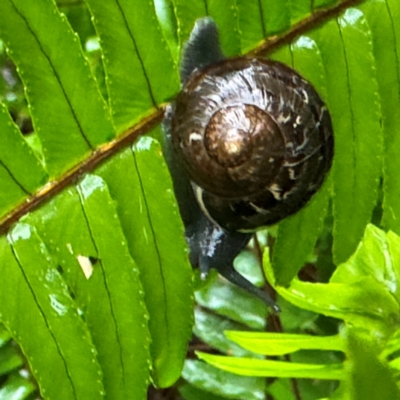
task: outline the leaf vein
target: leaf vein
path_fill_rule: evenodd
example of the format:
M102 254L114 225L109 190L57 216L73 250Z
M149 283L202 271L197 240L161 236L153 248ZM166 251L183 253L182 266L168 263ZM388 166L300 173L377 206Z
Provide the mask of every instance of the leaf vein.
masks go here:
M153 241L157 256L160 274L162 279L163 287L163 296L167 311L168 309L168 298L166 294L167 293L167 289L165 285L165 278L162 263L161 257L156 238L156 234L152 222L151 215L149 209L142 179L139 168L137 162L135 153L131 147L131 149L135 166L140 183L140 187L142 192L148 220L152 235ZM168 312L164 314L165 325L168 332L169 332L169 328L170 324L169 323ZM168 348L170 348L170 336L166 335L167 338Z
M15 260L19 267L26 283L32 295L37 306L39 311L43 318L46 326L49 332L53 339L64 366L69 383L70 382L72 390L74 394L74 398L77 399L77 395L73 380L70 374L67 363L64 357L60 347L52 330L49 324L45 314L43 310L40 305L35 292L32 287L26 274L19 260L14 248L10 242L10 248Z
M119 0L115 0L123 18L126 29L131 39L135 49L137 56L142 68L143 72L149 91L150 96L153 104L155 108L158 108L157 103L154 96L152 86L151 88L151 83L146 71L143 60L140 54L136 41L132 32L129 26L127 19L123 10L120 4Z
M0 160L0 164L7 172L13 181L25 194L29 195L33 194L27 190L15 177L10 170L5 164L2 160Z
M111 314L115 330L116 337L119 349L119 358L121 366L122 374L122 378L125 386L125 365L124 360L122 354L122 347L120 337L119 327L117 321L111 296L111 293L107 283L106 274L103 263L99 254L99 250L96 243L85 208L83 204L84 201L81 194L80 190L77 190L80 200L80 204L83 216L86 222L89 235L91 239L97 255L97 261L101 268L102 272L102 276L110 307Z
M41 43L36 34L30 25L26 17L22 14L11 0L10 2L15 11L25 23L27 28L30 32L37 43L42 53L46 59L50 66L58 83L60 88L69 107L71 111L73 119L78 127L80 133L89 148L93 150L94 149L88 138L85 133L81 125L73 107L58 73L49 56L45 51Z

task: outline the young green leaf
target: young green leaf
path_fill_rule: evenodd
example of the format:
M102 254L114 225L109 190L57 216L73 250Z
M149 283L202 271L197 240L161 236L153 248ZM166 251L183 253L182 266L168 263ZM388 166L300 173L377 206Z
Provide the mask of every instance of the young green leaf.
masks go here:
M302 335L278 333L270 333L227 331L226 333L226 337L248 350L259 354L270 355L282 355L306 349L345 351L345 348L343 340L339 335L322 337L306 335Z
M256 377L278 377L285 378L289 377L298 378L322 379L335 380L343 380L346 376L345 370L341 364L324 364L318 365L268 360L263 360L244 358L239 358L211 355L200 352L196 352L199 358L216 367L228 372L235 373L240 375Z

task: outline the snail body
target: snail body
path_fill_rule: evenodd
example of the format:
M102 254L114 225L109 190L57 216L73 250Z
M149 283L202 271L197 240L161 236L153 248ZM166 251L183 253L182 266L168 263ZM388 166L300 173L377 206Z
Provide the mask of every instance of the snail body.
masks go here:
M225 59L219 47L217 26L209 17L197 21L191 36L184 49L181 70L182 89L165 118L166 155L174 184L174 188L185 227L185 234L190 250L190 261L193 267L199 267L203 277L214 267L227 279L261 298L275 310L280 310L267 294L250 283L233 268L233 260L251 238L251 232L258 228L273 224L300 210L320 187L332 164L333 152L333 137L331 121L328 110L311 84L290 68L278 62L254 58Z

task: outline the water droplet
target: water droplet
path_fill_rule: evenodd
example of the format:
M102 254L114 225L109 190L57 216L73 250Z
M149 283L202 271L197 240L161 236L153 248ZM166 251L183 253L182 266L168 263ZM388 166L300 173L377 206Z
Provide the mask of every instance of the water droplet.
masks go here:
M63 304L57 299L56 295L52 294L50 294L49 297L51 306L56 313L61 316L65 315L68 311L67 307Z

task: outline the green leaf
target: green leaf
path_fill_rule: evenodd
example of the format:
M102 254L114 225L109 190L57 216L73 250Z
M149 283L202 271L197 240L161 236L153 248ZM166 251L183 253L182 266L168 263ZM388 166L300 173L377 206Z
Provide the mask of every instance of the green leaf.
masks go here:
M219 36L222 49L225 55L229 57L236 56L241 53L241 32L240 34L237 15L238 11L238 4L229 0L212 0L207 2L207 9L219 28L220 34Z
M4 277L1 282L2 286L0 291L1 301L0 315L4 324L20 345L26 355L44 396L49 399L102 399L104 391L100 378L102 373L96 359L96 351L92 345L90 336L66 287L58 273L46 248L31 226L21 223L14 228L9 237L12 248L3 237L0 241L0 252L3 262L0 266L3 270L1 273ZM45 372L50 362L52 366L52 375ZM75 340L71 346L71 336ZM7 272L3 271L7 266ZM13 295L17 292L18 296Z
M399 305L390 294L388 294L383 286L370 277L366 277L347 284L343 283L331 283L327 284L311 283L302 282L294 279L288 288L276 287L279 294L287 300L294 304L298 307L313 311L331 317L343 319L358 326L363 326L372 330L376 329L385 331L390 327L392 322L399 310ZM269 280L273 281L270 267L266 267L266 272Z
M47 179L47 174L42 166L34 155L33 152L24 139L16 125L13 122L5 106L0 103L0 140L2 144L0 148L0 162L8 171L12 177L21 187L26 193L33 194L35 190L45 183ZM25 173L27 169L30 173Z
M290 27L290 17L289 2L286 0L281 1L267 0L263 0L261 4L262 4L263 17L267 35L271 35L282 32Z
M302 364L289 362L243 358L239 358L211 355L200 352L196 352L199 358L216 367L228 372L234 373L246 376L261 377L281 377L306 378L317 379L342 380L346 378L345 370L341 364L316 365L310 364Z
M118 131L124 130L151 112L153 108L170 99L179 89L179 83L177 65L171 54L160 28L153 3L148 1L140 0L133 3L127 0L115 0L106 2L99 0L86 0L94 17L94 23L101 42L105 64L106 80L114 123Z
M241 40L241 46L242 54L248 51L260 42L262 41L265 36L265 25L263 20L263 16L261 13L260 2L256 0L238 0L236 1L239 29Z
M0 376L4 375L14 370L23 365L23 360L21 356L17 353L15 348L11 344L7 344L9 345L0 348Z
M400 184L397 161L397 150L400 145L400 115L397 108L399 101L400 85L398 72L397 57L399 49L400 25L400 6L397 1L388 0L384 2L365 2L361 7L370 27L374 33L373 38L374 54L376 62L377 76L381 101L382 119L382 127L384 135L383 182L384 195L382 220L386 228L400 234L399 216L400 198L398 189ZM395 51L386 51L389 47Z
M87 61L83 55L77 36L72 31L65 18L61 16L52 0L40 0L33 2L26 0L5 0L0 3L0 14L8 16L0 20L0 34L8 49L8 53L15 63L24 84L35 129L41 140L48 170L51 176L56 176L70 168L87 155L89 151L101 143L111 140L114 134L106 105L101 97ZM45 102L41 99L46 92Z
M159 1L154 1L154 5L158 20L164 36L170 48L171 54L174 60L179 60L179 48L177 26L177 22L175 14L173 5L171 0L165 1Z
M147 324L148 316L144 304L142 285L139 279L139 271L129 253L128 246L119 223L115 208L105 183L99 176L87 175L77 188L91 235L97 254L99 267L103 273L104 285L112 316L110 322L114 327L119 357L113 357L116 370L120 374L122 387L116 387L118 395L112 398L123 398L127 396L142 398L146 391L148 375L147 367L148 363L148 332ZM114 386L117 382L116 375L114 371L112 383ZM99 218L100 213L105 213L103 218Z
M17 374L11 375L0 389L0 399L15 400L21 400L28 399L30 395L32 395L36 390L36 389L33 383L29 381Z
M338 0L314 0L313 4L315 8L327 7L335 4L338 3Z
M149 333L147 327L147 312L144 304L143 291L137 275L138 269L131 257L116 214L115 205L108 192L106 184L99 176L87 176L77 189L71 189L56 197L53 202L30 217L40 229L48 245L57 256L62 274L80 307L84 312L85 319L93 337L104 376L104 382L106 393L116 399L126 398L128 391L135 394L138 399L143 398L149 375ZM54 213L53 219L47 219L50 213Z
M330 24L339 36L341 51L335 51L330 54L335 54L335 77L332 76L327 62L325 64L328 71L328 79L335 79L335 85L341 80L345 88L343 92L348 98L342 100L346 111L339 116L346 121L347 126L338 126L339 110L332 104L332 112L335 132L336 152L333 169L334 183L334 200L333 204L335 220L334 233L335 239L333 252L336 262L343 262L351 255L362 236L365 227L371 216L373 208L377 200L377 191L381 169L382 147L382 137L380 123L381 111L372 43L372 34L363 14L359 9L348 9L338 21L337 25ZM342 79L338 78L338 62L342 63L343 73ZM330 93L328 105L331 106L332 95ZM360 71L360 61L364 66ZM328 85L328 93L332 89Z
M265 285L265 279L261 268L259 258L252 247L251 249L249 245L248 248L243 250L236 258L234 261L234 268L241 274L245 277L255 285L261 287Z
M312 10L312 2L308 0L290 1L288 3L289 5L291 17L291 21L292 25L296 23L310 15Z
M400 237L391 231L389 231L386 236L387 240L388 249L391 256L391 263L390 268L392 273L395 275L396 289L392 290L397 296L398 290L398 282L400 282Z
M391 368L400 369L400 358L397 356L400 349L400 329L398 328L388 339L386 343L384 348L380 354L380 360L387 361Z
M331 282L345 283L356 282L361 278L370 276L374 277L376 281L381 283L386 289L396 297L398 301L400 300L399 287L399 276L394 266L399 263L399 257L396 244L399 242L399 237L392 233L387 234L373 225L368 225L363 238L354 254L346 263L339 265L332 277Z
M219 280L216 278L202 289L196 292L196 299L199 304L221 314L255 329L264 329L267 312L267 306L259 299L249 294L245 290Z
M2 144L0 147L0 186L2 190L0 193L0 215L4 214L31 194L43 184L47 181L47 174L22 136L19 130L12 120L7 110L4 105L0 102L0 140ZM25 173L28 169L31 173Z
M263 400L265 397L265 380L255 377L247 377L235 375L215 368L200 361L191 360L187 360L182 374L183 378L197 388L211 393L215 395L220 395L226 398L234 399L243 398L251 400Z
M11 337L8 331L4 326L5 325L0 324L0 348L4 346L11 338Z
M194 0L190 1L190 3L185 0L170 0L173 4L178 26L178 35L181 48L184 41L185 42L189 37L191 31L192 31L194 24L197 19L207 15L207 8L205 3L201 0Z
M104 371L104 380L107 393L112 393L115 399L125 396L120 371L120 359L115 357L121 350L116 332L123 328L136 333L133 344L128 341L123 350L136 372L127 371L127 375L137 377L130 380L139 398L144 395L148 374L148 345L146 312L142 303L143 290L122 277L121 264L129 269L130 260L122 261L121 257L127 250L122 244L126 239L122 237L118 240L116 233L121 229L115 221L116 211L121 213L122 227L127 235L127 246L139 264L143 278L146 283L146 297L151 315L152 351L155 369L154 375L160 385L169 385L179 377L186 351L186 342L189 338L192 321L192 303L188 300L192 294L191 273L184 244L182 227L171 191L171 183L158 145L148 137L137 145L138 150L135 154L129 149L99 169L99 173L109 180L113 198L121 208L114 209L113 201L104 194L105 198L99 202L93 201L93 208L83 213L76 191L70 189L59 196L50 204L30 216L30 221L38 227L47 244L57 256L63 274L81 307L85 310L85 318L93 335L93 339L99 353L99 359ZM121 312L127 312L128 316L117 318L109 297L117 294L116 303ZM80 262L86 261L95 272L89 279L85 278ZM111 268L110 272L116 279L112 286L106 284L107 272L103 275L101 265ZM100 245L91 229L98 229L102 236L105 257L100 257ZM152 188L152 180L141 184L139 171L149 176L153 174L156 185ZM93 189L108 192L104 184L94 177ZM103 227L92 228L91 219L94 224L102 223ZM171 243L170 235L180 238ZM157 190L157 195L149 194L149 190ZM142 319L144 324L143 329L137 329L143 324L137 323ZM143 199L139 202L135 201L139 195ZM148 162L151 152L153 163ZM118 293L126 293L119 299ZM90 258L94 258L92 268ZM114 320L114 324L105 322ZM158 207L161 201L163 208ZM149 257L153 252L153 260ZM105 216L99 219L103 212Z
M118 205L118 210L131 254L139 266L144 289L146 305L150 314L149 326L152 338L151 349L154 366L153 377L159 387L170 386L179 376L186 352L186 343L190 336L193 319L193 300L192 273L188 260L181 221L171 188L171 181L164 162L159 144L153 139L147 137L142 139L131 149L127 150L99 169L99 174L103 176L109 184L111 192Z
M270 355L282 355L306 349L329 350L344 351L345 347L344 346L343 339L339 335L333 336L321 337L306 335L301 335L278 333L269 333L226 331L226 337L246 349L259 354Z
M368 333L357 330L353 331L349 330L348 347L349 362L352 371L350 392L352 396L352 399L359 400L368 398L373 399L377 398L385 400L390 400L400 398L400 392L388 365L383 364L376 356L376 342L370 337Z
M289 379L285 379L281 378L279 379L275 379L273 383L272 384L268 386L268 393L273 396L274 399L281 400L285 399L289 400L294 400L294 395L292 389L293 389Z
M18 203L22 201L26 198L27 194L24 190L12 177L9 172L4 166L0 164L0 183L2 190L0 193L0 213L5 214L12 209L13 205Z
M249 356L257 357L256 352L252 353L246 350L241 347L236 345L229 340L224 335L224 331L243 328L241 325L225 318L205 311L198 307L195 311L195 325L193 331L194 334L204 342L216 349L224 353L241 357L246 356L251 357Z
M321 190L310 202L308 206L295 215L281 222L278 226L278 232L272 260L278 285L285 285L289 283L308 259L312 253L317 239L322 227L323 219L326 213L328 196L331 182L327 182Z
M211 394L212 393L199 389L198 389L191 385L187 384L186 384L179 387L179 392L182 397L186 400L204 400L204 398L207 398L207 400L223 400L227 397L223 397Z

